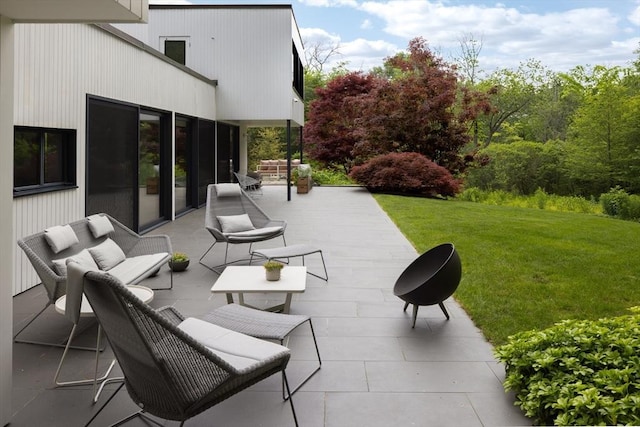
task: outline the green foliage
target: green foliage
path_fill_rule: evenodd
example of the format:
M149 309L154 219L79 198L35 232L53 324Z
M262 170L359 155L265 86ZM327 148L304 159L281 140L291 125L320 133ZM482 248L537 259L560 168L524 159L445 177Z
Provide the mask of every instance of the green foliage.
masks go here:
M325 168L321 169L313 169L313 180L315 184L320 185L353 185L354 181L351 179L341 170L333 168Z
M560 196L546 193L543 189L538 188L533 195L520 195L500 190L490 191L485 191L475 187L471 187L466 189L456 197L460 200L493 205L543 209L562 212L573 212L597 214L602 214L601 206L594 200L576 196Z
M515 391L517 396L516 404L522 408L527 416L544 425L638 425L640 421L640 309L636 307L631 315L595 320L566 320L544 330L522 332L510 337L508 343L495 349L496 356L506 367L505 389Z
M562 192L562 174L560 159L561 152L554 142L542 143L527 141L519 141L507 144L499 144L495 143L486 148L479 150L477 157L482 160L476 167L469 169L466 184L471 187L479 187L484 190L502 190L526 195L534 193L537 188L543 188L549 191Z
M284 266L284 264L280 262L271 260L269 260L263 264L264 268L269 271L277 270L281 270Z
M626 220L631 220L640 221L640 196L634 195L630 195L624 190L618 186L616 186L607 193L605 193L600 196L603 212L610 216Z
M176 262L181 262L188 261L189 259L188 255L184 253L180 252L174 252L172 256L171 261Z

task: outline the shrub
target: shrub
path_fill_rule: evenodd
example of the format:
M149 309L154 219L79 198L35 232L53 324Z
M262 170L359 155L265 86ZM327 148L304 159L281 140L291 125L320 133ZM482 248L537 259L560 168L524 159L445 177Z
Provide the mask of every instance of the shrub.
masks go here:
M353 167L350 176L359 183L363 185L372 192L417 195L433 197L440 196L444 197L453 196L459 191L460 185L447 169L436 164L419 153L389 153L372 158L365 164Z
M609 192L601 195L600 200L605 214L615 217L622 216L627 209L628 211L629 199L629 194L620 187L617 186L609 190Z
M545 425L612 425L621 424L638 425L640 421L640 308L634 307L631 315L593 320L565 320L546 330L522 332L509 338L509 342L495 349L496 357L506 365L505 389L516 391L517 405L523 409L526 415Z

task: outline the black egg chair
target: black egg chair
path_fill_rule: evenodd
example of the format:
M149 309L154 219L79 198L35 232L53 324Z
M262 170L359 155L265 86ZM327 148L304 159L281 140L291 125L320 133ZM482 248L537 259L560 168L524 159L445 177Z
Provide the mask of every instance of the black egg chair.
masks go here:
M450 316L442 302L452 295L459 285L462 271L460 257L452 243L444 243L429 250L421 255L406 268L397 280L394 286L394 294L405 301L404 312L410 304L414 304L413 313L413 328L415 328L416 319L419 306L438 304L448 320Z

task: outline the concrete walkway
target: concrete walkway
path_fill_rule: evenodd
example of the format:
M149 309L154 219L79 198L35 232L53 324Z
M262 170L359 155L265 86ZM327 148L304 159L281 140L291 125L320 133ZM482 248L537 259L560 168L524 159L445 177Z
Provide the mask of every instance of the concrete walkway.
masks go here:
M411 328L411 310L403 312L403 302L392 294L394 282L407 265L419 255L366 190L354 187L315 187L307 194L297 194L293 188L291 202L286 202L286 186L266 186L256 201L271 217L288 221L287 244L310 243L323 249L329 275L328 283L309 275L306 293L294 295L290 312L312 315L323 363L321 370L293 396L301 426L333 427L366 426L518 426L532 424L513 403L514 396L504 393L501 382L504 370L493 358L491 346L453 298L445 302L452 319L447 321L438 306L420 307L416 329ZM61 349L15 344L14 408L17 412L11 426L81 426L97 408L90 404L91 392L89 387L54 389L52 379ZM212 242L204 227L204 209L200 209L152 232L170 235L174 250L188 253L192 259L188 271L174 275L175 285L173 291L157 291L152 306L173 305L187 316L200 316L226 303L223 295L211 296L210 289L217 276L196 262ZM274 376L187 422L186 426L293 426L289 405L281 401L279 377ZM301 327L288 342L293 354L287 372L293 384L314 366L315 354L308 328ZM99 418L97 425L108 425L136 409L125 393L120 393ZM16 323L22 323L32 308L45 301L41 291L35 289L14 298ZM92 356L78 350L72 359L76 373L91 372ZM63 317L51 312L47 325L37 327L41 333L48 328L65 327ZM217 246L204 260L211 265L221 263L224 251L223 246ZM168 272L164 271L146 284L153 287L162 287L168 279ZM306 265L313 270L323 269L318 256L309 256ZM267 305L279 301L266 301L266 295L256 295L249 301L255 305ZM245 256L247 246L232 247L231 257ZM264 248L282 245L282 239L258 244ZM108 349L101 360L109 360ZM134 421L127 425L147 425Z

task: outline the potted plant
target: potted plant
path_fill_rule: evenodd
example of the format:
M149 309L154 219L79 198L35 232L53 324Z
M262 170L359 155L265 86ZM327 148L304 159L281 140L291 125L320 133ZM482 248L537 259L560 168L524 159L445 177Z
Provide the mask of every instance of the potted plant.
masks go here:
M185 253L179 252L174 252L170 260L169 261L169 265L171 269L175 272L180 272L186 270L189 264L189 257Z
M266 280L271 281L276 281L280 280L281 271L285 264L272 260L270 260L263 264L266 274Z

